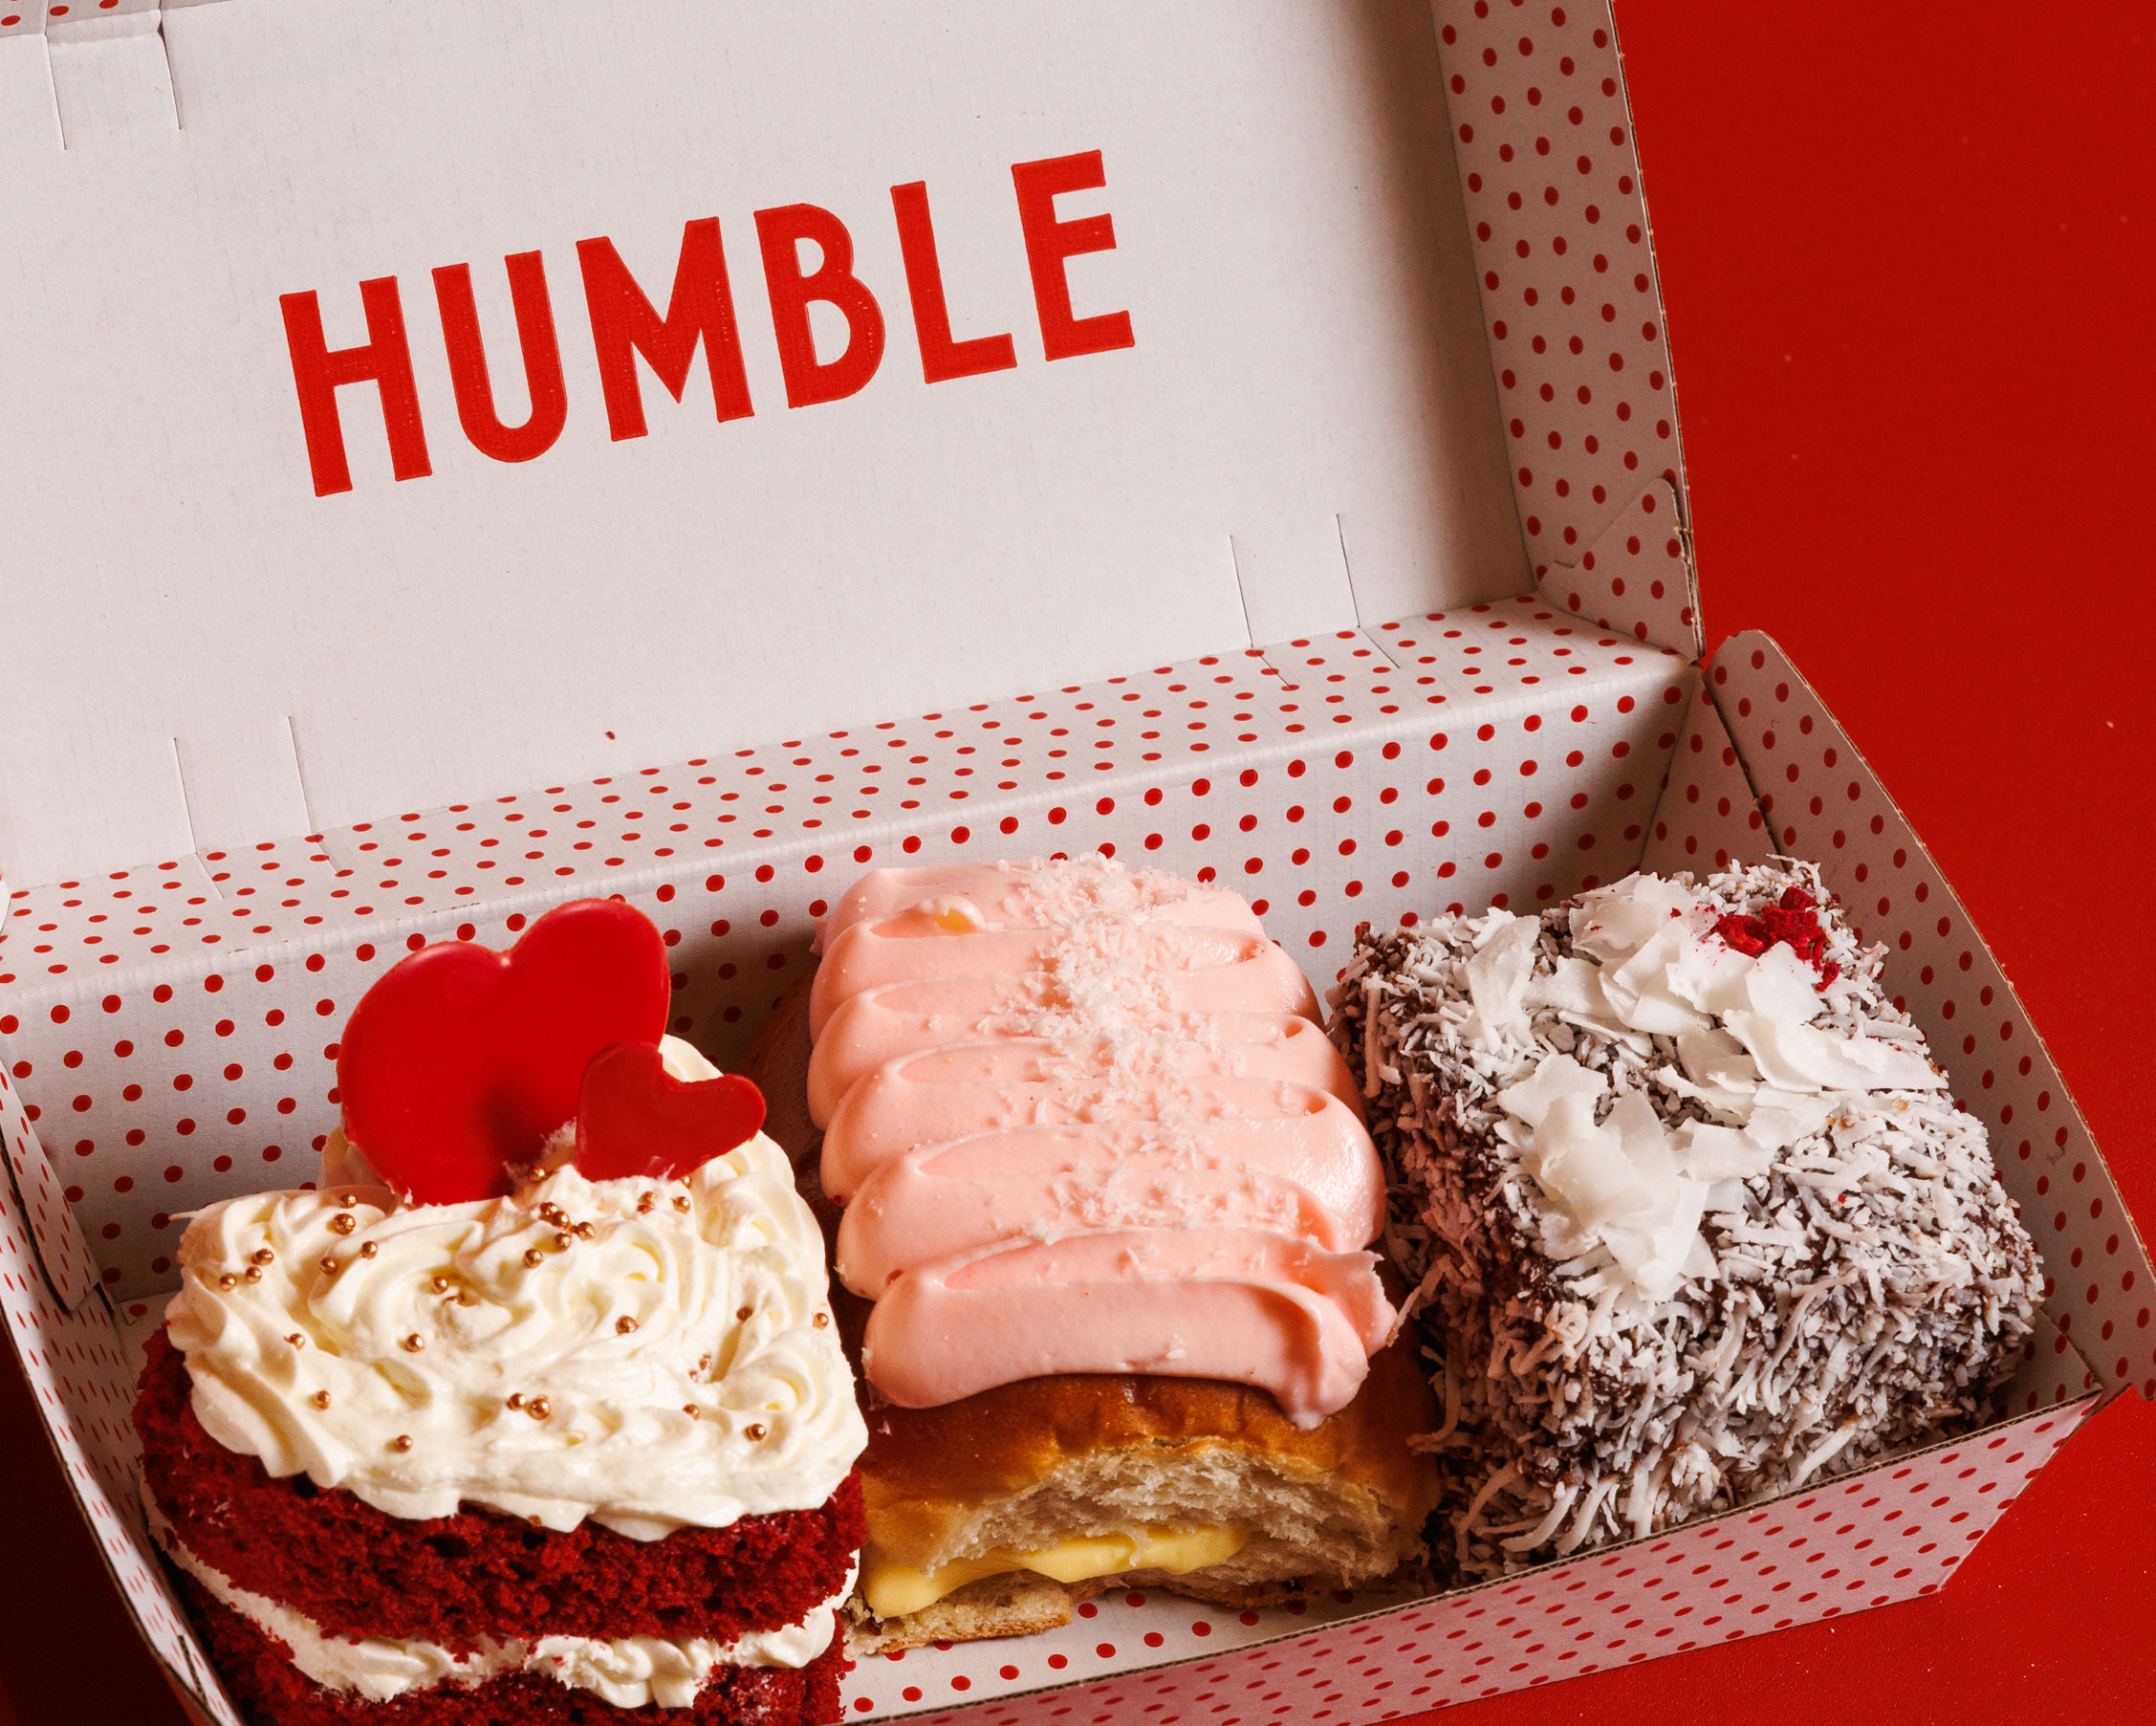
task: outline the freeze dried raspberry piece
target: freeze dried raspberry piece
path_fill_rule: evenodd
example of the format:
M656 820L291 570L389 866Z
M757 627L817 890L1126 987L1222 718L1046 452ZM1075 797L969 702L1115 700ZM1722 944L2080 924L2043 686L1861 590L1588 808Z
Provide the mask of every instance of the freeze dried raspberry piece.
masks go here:
M1833 983L1840 973L1839 963L1825 956L1826 933L1819 920L1817 903L1804 889L1794 885L1785 890L1779 901L1754 913L1728 912L1717 918L1713 932L1730 949L1753 957L1763 953L1776 944L1786 944L1816 972L1821 989Z

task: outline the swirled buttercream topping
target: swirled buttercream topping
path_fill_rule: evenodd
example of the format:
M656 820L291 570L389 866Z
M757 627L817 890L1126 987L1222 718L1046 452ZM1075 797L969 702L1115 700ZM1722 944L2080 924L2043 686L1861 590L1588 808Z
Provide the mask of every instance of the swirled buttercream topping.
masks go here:
M567 1530L587 1518L636 1540L824 1503L844 1478L866 1437L830 1313L821 1237L780 1148L761 1134L681 1179L588 1180L563 1163L564 1136L512 1195L461 1204L403 1206L385 1187L358 1185L256 1194L214 1205L195 1216L180 1245L183 1284L167 1309L169 1335L187 1359L195 1414L218 1444L403 1518L437 1518L470 1503ZM674 1045L668 1063L692 1078L692 1067Z
M193 1554L179 1540L145 1492L148 1523L172 1560L221 1604L250 1620L292 1650L293 1665L325 1688L379 1702L449 1683L467 1687L525 1671L555 1679L566 1688L591 1692L617 1708L689 1708L714 1670L723 1666L801 1668L827 1650L835 1635L837 1607L853 1589L853 1573L836 1596L813 1608L799 1625L746 1634L730 1643L640 1636L607 1639L559 1635L532 1639L484 1640L476 1650L463 1654L422 1639L353 1638L327 1635L314 1620L294 1607L239 1585Z
M1309 986L1235 894L1096 861L873 872L853 887L827 920L812 1011L811 1104L824 1125L823 1187L846 1205L837 1246L840 1278L877 1302L864 1338L863 1371L884 1395L903 1406L940 1406L1005 1382L1062 1372L1145 1372L1262 1385L1294 1419L1310 1426L1352 1399L1393 1318L1365 1248L1383 1225L1383 1179L1350 1076L1317 1026Z

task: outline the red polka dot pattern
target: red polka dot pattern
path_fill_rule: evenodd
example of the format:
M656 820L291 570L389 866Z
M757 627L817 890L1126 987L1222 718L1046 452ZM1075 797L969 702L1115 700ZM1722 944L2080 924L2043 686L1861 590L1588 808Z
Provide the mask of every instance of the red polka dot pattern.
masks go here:
M203 0L0 0L0 38L16 35L42 34L55 42L91 41L110 33L111 19L157 15L165 4L200 4ZM136 28L142 30L155 29L155 25L147 21Z
M1961 1103L1985 1121L2003 1183L2044 1256L2050 1318L2108 1390L2133 1386L2156 1401L2156 1298L2147 1253L2072 1098L1991 952L1922 843L1824 706L1771 639L1754 632L1732 637L1719 651L1710 677L1713 699L1742 753L1776 845L1817 861L1865 939L1888 949L1886 978L1894 996L1922 1026Z
M1641 860L1641 868L1666 874L1687 871L1699 875L1740 863L1762 862L1774 851L1765 821L1731 738L1711 700L1695 699Z
M1667 479L1656 478L1610 523L1578 563L1557 558L1535 570L1544 592L1565 609L1595 621L1601 628L1640 641L1680 645L1688 656L1699 657L1705 650L1688 528L1681 523L1679 495Z
M1609 7L1596 2L1563 7L1444 1L1437 9L1448 108L1520 515L1538 579L1553 593L1563 585L1555 566L1578 564L1588 547L1600 551L1605 528L1658 475L1682 488L1682 462L1663 312L1629 114ZM1618 617L1603 601L1589 601L1585 615ZM1681 645L1688 636L1650 631L1647 638Z
M922 1649L859 1665L847 1683L849 1715L956 1720L952 1703L987 1701L963 1716L983 1726L1039 1720L1185 1726L1274 1726L1274 1722L1379 1721L1935 1592L2093 1405L2086 1402L2021 1417L1972 1439L1933 1447L1822 1488L1459 1594L1403 1606L1382 1595L1335 1593L1284 1611L1242 1613L1143 1592L1106 1596L1066 1628L1013 1643ZM1131 1673L1055 1697L997 1703L994 1698L1097 1673Z
M334 1042L347 1012L383 968L425 941L464 937L500 948L547 905L592 892L621 894L655 918L675 956L674 1029L729 1060L802 971L816 915L870 862L1093 850L1235 884L1319 984L1329 983L1357 922L1394 922L1449 905L1545 904L1623 872L1637 853L1698 675L1677 653L1605 631L1530 595L848 732L355 825L338 831L12 894L0 927L0 1051L111 1292L128 1299L168 1284L181 1208L313 1175L318 1140L336 1120Z
M1260 905L1274 933L1321 983L1357 921L1411 919L1445 904L1543 903L1630 870L1648 847L1692 862L1770 842L1745 779L1789 758L1792 730L1882 822L1787 841L1820 852L1845 898L1864 846L1900 846L1920 876L1929 866L1802 684L1763 641L1740 640L1717 666L1710 703L1695 666L1530 596L837 735L355 828L301 845L141 874L152 934L194 932L200 958L3 995L12 1169L34 1213L49 1146L114 1295L124 1300L168 1283L174 1207L309 1173L316 1131L335 1116L334 1038L344 1013L381 969L432 935L505 943L548 903L593 890L618 890L656 918L678 958L675 1026L725 1059L801 970L813 919L863 864L1091 848L1230 882ZM851 1715L929 1713L1079 1676L1144 1672L1053 1704L1083 1718L1371 1719L1879 1603L1932 1587L2093 1401L2089 1372L2064 1330L2089 1327L2067 1289L2014 1391L2031 1414L1962 1444L1950 1480L1924 1457L1898 1459L1782 1508L1751 1509L1663 1540L1432 1603L1331 1596L1294 1612L1236 1614L1138 1593L1097 1604L1066 1631L1012 1648L922 1650L856 1672ZM102 1413L123 1376L76 1381L47 1405L89 1451L128 1442ZM207 911L264 897L241 889L272 879L297 903L250 915L297 915L274 939L210 941ZM30 1303L22 1327L41 1339L68 1333L17 1232L10 1294ZM6 963L31 941L58 951L40 893L11 903ZM2071 1110L2030 1038L2034 1110ZM77 937L102 931L80 885L62 888ZM1960 973L2011 1015L2011 995L1971 959ZM403 915L375 904L409 881L423 904ZM1959 927L1959 911L1936 885L1910 894ZM1904 966L1917 964L1939 938L1914 929ZM1927 1025L1949 1036L1954 1014L1939 1004Z
M63 1307L72 1312L98 1282L98 1271L74 1213L29 1120L26 1107L5 1071L0 1071L0 1147L4 1148L15 1214L27 1221L47 1283Z
M2003 1425L1776 1503L1436 1601L1331 1595L1282 1611L1238 1613L1137 1591L1088 1603L1068 1629L1019 1642L917 1650L856 1669L847 1715L1093 1722L1373 1721L1931 1592L2090 1409L2095 1385L2156 1387L2146 1258L2066 1091L1961 907L1831 719L1763 637L1730 645L1700 701L1700 628L1663 315L1609 8L1438 0L1448 98L1519 512L1539 594L1185 663L1114 680L369 823L9 895L0 921L0 1302L85 1515L151 1645L212 1719L238 1726L164 1588L135 1519L126 1361L113 1323L154 1324L183 1207L311 1175L317 1138L336 1115L335 1037L359 994L407 948L448 937L504 945L550 904L617 892L654 916L676 957L675 1029L728 1060L803 968L813 919L867 864L1090 849L1235 885L1319 984L1357 925L1496 902L1523 909L1648 865L1702 867L1779 845L1818 857L1873 938L1889 944L1892 980L1983 1118L2057 1283ZM0 7L0 34L48 30L54 9Z

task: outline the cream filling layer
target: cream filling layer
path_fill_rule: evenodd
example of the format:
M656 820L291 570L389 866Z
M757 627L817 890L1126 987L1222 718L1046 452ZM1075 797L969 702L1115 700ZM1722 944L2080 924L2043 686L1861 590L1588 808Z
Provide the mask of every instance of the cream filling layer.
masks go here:
M861 1595L879 1619L902 1617L924 1609L969 1584L993 1576L1026 1570L1066 1584L1114 1575L1154 1570L1182 1575L1231 1560L1249 1540L1247 1529L1221 1526L1191 1529L1159 1529L1105 1536L1077 1536L1033 1551L997 1550L926 1571L890 1561L870 1546L861 1556Z
M551 1677L569 1689L592 1692L616 1708L688 1708L714 1670L721 1666L801 1668L826 1651L835 1636L837 1608L853 1589L853 1573L836 1596L813 1608L799 1625L748 1634L730 1643L640 1636L607 1640L557 1635L535 1639L485 1640L478 1651L461 1655L428 1641L372 1637L356 1640L325 1634L305 1613L237 1584L190 1552L180 1542L144 1489L144 1508L150 1526L172 1560L218 1601L290 1649L294 1667L318 1685L380 1702L450 1682L468 1687L525 1671Z
M567 1530L586 1518L636 1540L825 1503L844 1478L867 1438L830 1310L822 1236L779 1147L762 1133L674 1181L643 1177L595 1181L549 1159L510 1195L457 1204L403 1205L386 1187L334 1182L323 1190L256 1193L208 1206L192 1219L179 1247L184 1284L167 1308L170 1339L185 1354L194 1411L212 1438L283 1478L299 1473L401 1518L439 1518L468 1502ZM689 1078L713 1072L687 1045L668 1039L668 1066Z

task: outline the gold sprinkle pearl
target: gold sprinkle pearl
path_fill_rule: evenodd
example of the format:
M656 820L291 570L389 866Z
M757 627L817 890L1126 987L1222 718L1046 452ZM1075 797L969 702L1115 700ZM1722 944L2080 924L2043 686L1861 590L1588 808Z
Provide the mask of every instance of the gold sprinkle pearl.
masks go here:
M274 1261L274 1253L270 1249L266 1247L255 1252L251 1255L251 1261L257 1266L267 1266Z
M293 1333L284 1338L289 1345L296 1349L305 1346L305 1336L301 1333Z
M403 1343L403 1347L408 1352L418 1353L425 1349L425 1344L424 1337L416 1332L405 1338Z
M506 1400L506 1407L512 1410L517 1410L523 1408L525 1400L521 1392L512 1392Z
M527 1410L534 1420L546 1420L552 1412L549 1401L544 1396L531 1400L527 1407Z
M329 1225L334 1232L340 1235L350 1235L358 1226L356 1217L349 1213L341 1212L332 1217Z
M575 1223L573 1232L580 1239L588 1240L594 1237L594 1226L588 1221Z
M684 1411L693 1419L701 1419L701 1410L696 1405L684 1405Z
M452 1286L450 1278L446 1276L437 1275L431 1278L431 1287L436 1294L446 1294Z
M649 1192L645 1192L640 1197L637 1207L637 1213L642 1214L648 1213L654 1207L655 1195Z
M827 1327L830 1322L829 1314L822 1312L818 1312L814 1315L813 1323L815 1327L819 1329Z
M334 1277L340 1268L338 1261L330 1256L324 1256L319 1262L320 1268L325 1275Z
M752 1423L745 1429L747 1438L752 1442L761 1442L767 1435L767 1429L760 1423Z
M263 1269L258 1265L249 1265L244 1274L245 1280L250 1283L259 1283L263 1278Z
M239 1279L236 1275L229 1273L220 1275L217 1280L219 1288L225 1291L229 1291L236 1287Z
M617 1319L616 1329L618 1334L625 1335L635 1332L638 1328L638 1322L632 1317L625 1314Z
M408 1453L413 1449L414 1441L410 1435L399 1435L392 1442L392 1448L401 1453Z
M749 1305L744 1305L737 1310L736 1316L737 1322L746 1322L752 1316L753 1308Z
M323 1389L316 1392L312 1398L313 1405L318 1409L326 1409L330 1407L331 1401L329 1390Z
M537 1268L544 1260L544 1254L539 1249L534 1248L526 1251L523 1256L523 1262L529 1268Z
M359 1249L360 1256L371 1259L377 1256L379 1249L376 1242L370 1240L362 1243Z
M337 1202L340 1208L348 1209L356 1205L358 1201L358 1196L356 1192L346 1192L338 1195Z
M556 1233L554 1237L554 1243L557 1249L565 1251L573 1244L576 1237L569 1232L565 1230Z
M675 1210L686 1214L691 1208L690 1200L685 1195L675 1195L673 1202Z

